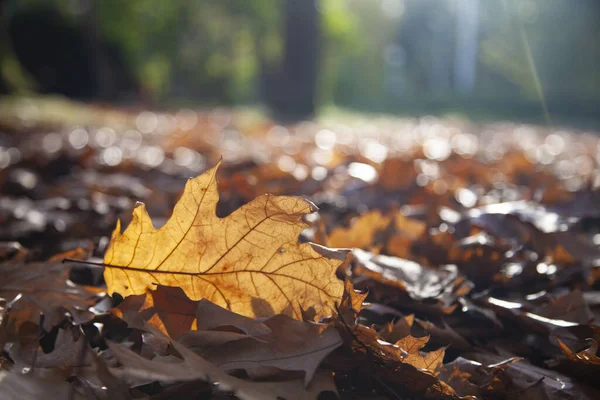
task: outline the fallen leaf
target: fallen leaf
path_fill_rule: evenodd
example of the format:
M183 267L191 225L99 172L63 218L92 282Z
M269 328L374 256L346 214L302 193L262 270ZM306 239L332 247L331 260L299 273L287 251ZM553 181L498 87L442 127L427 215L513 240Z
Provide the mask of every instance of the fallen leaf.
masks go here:
M383 162L379 176L378 184L380 185L385 189L390 191L404 189L414 184L417 173L416 173L413 162L411 160L396 158L388 158Z
M395 345L399 347L408 353L408 355L404 357L403 361L412 365L417 368L426 370L435 375L442 364L445 352L444 348L429 352L422 352L421 349L426 345L429 340L428 336L418 338L411 335L409 335L397 341Z
M301 309L313 306L319 315L330 315L334 308L332 304L342 296L343 283L336 278L335 271L345 257L344 253L337 253L314 245L297 243L300 232L307 226L301 219L305 215L317 210L313 204L299 197L281 197L264 195L243 206L225 218L215 216L218 197L216 179L217 166L196 178L189 180L171 218L158 230L154 228L143 204L135 208L132 222L122 235L118 223L105 256L105 277L109 294L117 292L125 297L135 294L141 294L160 285L181 287L192 300L206 299L237 313L253 317L285 313L301 320Z
M416 239L426 233L427 225L425 222L412 218L406 216L399 211L394 214L394 224L395 232L401 235L406 236L412 239Z
M210 347L219 346L226 343L244 339L252 339L256 337L241 333L226 331L214 330L202 330L200 331L196 330L194 331L188 331L180 337L179 341L186 346L192 348Z
M562 352L566 355L569 360L580 363L589 365L600 366L600 357L597 356L598 346L598 341L591 340L591 345L586 349L582 351L575 353L559 339L555 338L558 343L560 347Z
M369 305L364 302L368 296L368 292L362 293L355 290L352 284L349 279L346 279L344 283L344 292L342 298L340 306L341 310L343 308L352 309L354 312L358 313Z
M456 289L455 282L461 286L468 285L468 281L461 279L455 266L449 265L436 269L426 267L412 261L390 256L376 255L357 249L352 249L352 256L356 261L356 265L353 271L356 275L370 278L380 283L403 290L413 299L420 300L431 298L437 298L445 294L450 294Z
M342 227L338 227L334 228L327 238L327 242L329 246L337 248L358 248L366 250L370 250L375 244L375 235L380 231L384 230L390 223L392 219L388 216L384 216L378 209L364 214L354 219L350 227L346 228Z
M163 286L159 285L156 290L147 293L142 295L136 295L125 298L123 302L109 311L113 314L127 322L129 326L141 329L146 321L174 339L178 338L188 331L197 328L196 314L199 302L190 300L185 294L181 288Z
M331 372L319 371L309 385L306 388L301 380L297 380L273 382L253 382L234 377L228 374L181 344L173 341L171 344L173 348L182 358L181 362L175 363L167 363L147 359L116 343L107 342L112 353L125 368L112 371L119 376L163 382L203 380L217 385L218 390L224 392L232 392L239 398L243 400L278 400L284 398L288 400L316 399L322 391L336 391ZM160 332L149 329L154 334L160 336Z
M535 366L522 359L516 358L505 360L498 355L487 353L474 353L472 359L486 365L482 368L497 376L496 383L491 389L496 398L512 398L525 400L530 399L543 399L556 400L571 399L594 400L600 397L600 391L587 385L594 382L580 382L560 373Z
M27 374L23 374L16 372L0 371L0 390L3 400L38 400L42 398L83 400L88 399L90 397L74 390L73 386L64 380L36 378Z
M74 327L68 327L65 329L59 329L54 344L53 350L46 354L39 345L38 341L23 344L17 343L9 350L9 355L14 362L14 366L22 370L41 369L39 368L50 369L70 369L92 365L92 350L84 336Z
M84 322L94 315L86 310L95 304L99 290L85 286L77 285L68 280L70 266L59 262L42 262L28 263L21 261L8 261L0 264L0 297L8 300L8 319L15 321L15 328L27 320L36 324L40 322L40 313L44 314L43 325L44 329L49 330L65 319L65 312L69 312L79 322Z
M349 328L352 334L352 346L355 351L371 354L382 360L392 362L402 362L407 353L398 346L383 340L376 330L363 325L356 324L350 327Z
M454 348L458 348L464 350L472 350L472 345L466 341L466 339L458 333L442 319L441 327L438 326L428 321L417 320L417 323L427 331L437 343L441 342L446 345L449 345Z
M583 296L582 292L578 290L575 290L571 292L555 299L549 303L534 309L533 313L548 318L558 320L563 320L578 323L583 325L588 324L594 320L594 315L587 304Z
M393 323L387 324L379 333L386 341L391 342L396 342L401 339L409 335L414 322L414 314L410 314L402 317Z
M303 371L305 375L305 385L310 382L315 372L325 357L342 344L342 340L337 330L327 325L298 321L284 315L277 315L264 321L265 325L272 331L268 334L255 336L228 342L222 346L213 346L198 351L204 358L226 371L245 370L251 378L264 378L274 375L273 368L286 371Z
M455 392L460 396L478 396L485 392L486 388L492 381L494 376L488 373L480 363L459 357L450 363L443 365L439 374L438 378L442 380L452 387Z
M265 335L271 333L271 329L260 320L249 318L225 309L203 298L199 303L196 311L197 321L197 330L224 329L230 327L236 328L248 335Z

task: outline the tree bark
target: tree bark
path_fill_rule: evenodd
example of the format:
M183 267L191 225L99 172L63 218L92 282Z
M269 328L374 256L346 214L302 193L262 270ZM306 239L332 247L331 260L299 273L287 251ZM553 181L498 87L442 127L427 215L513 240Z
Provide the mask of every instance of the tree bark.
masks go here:
M276 119L288 122L296 121L312 117L315 112L315 98L319 59L319 47L320 25L319 14L317 8L317 0L285 0L284 7L284 54L280 66L273 71L269 71L267 66L263 66L263 85L265 101L270 107Z

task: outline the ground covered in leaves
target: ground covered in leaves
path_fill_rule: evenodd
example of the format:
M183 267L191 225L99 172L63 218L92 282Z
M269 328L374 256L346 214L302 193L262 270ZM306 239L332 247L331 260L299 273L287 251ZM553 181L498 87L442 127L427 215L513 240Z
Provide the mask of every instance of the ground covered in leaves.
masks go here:
M600 184L600 142L595 133L506 123L480 124L434 118L338 117L284 127L252 114L222 109L165 113L116 110L20 100L0 109L0 391L2 399L228 399L462 399L600 399L600 326L600 212L597 189Z

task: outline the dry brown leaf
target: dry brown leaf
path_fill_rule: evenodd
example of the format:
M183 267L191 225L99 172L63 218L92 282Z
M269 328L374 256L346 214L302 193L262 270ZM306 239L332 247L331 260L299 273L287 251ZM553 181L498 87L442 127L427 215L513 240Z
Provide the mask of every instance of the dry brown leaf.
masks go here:
M563 353L572 361L589 365L600 366L600 357L597 356L598 345L598 341L593 341L589 348L579 352L575 353L559 339L557 337L556 339Z
M263 379L277 374L279 370L290 371L303 371L305 375L305 384L309 383L318 367L326 356L342 344L342 340L337 330L327 325L298 321L284 315L276 315L263 322L271 329L271 333L228 342L222 346L214 346L200 350L200 354L206 359L226 371L245 370L252 379L258 378Z
M304 198L262 195L223 219L216 216L218 198L216 179L218 165L198 177L188 181L170 219L159 229L154 228L143 203L135 208L132 221L122 235L118 223L105 256L105 277L109 294L117 292L124 296L143 293L159 285L181 287L192 300L206 299L237 313L252 317L273 315L283 313L301 319L301 309L313 306L319 315L330 315L343 291L343 283L336 278L335 271L345 257L345 253L333 251L310 244L298 244L298 235L308 225L302 221L302 216L316 211L316 207Z
M396 158L387 158L382 165L379 174L379 179L377 183L385 189L391 191L406 188L414 184L417 175L412 160L408 160Z
M464 350L471 350L473 346L462 336L458 333L442 319L441 324L437 325L431 322L418 320L416 322L427 331L436 342L437 343L442 343L446 345L452 346L452 348L456 348Z
M94 315L86 310L95 303L95 297L100 291L92 287L76 285L68 280L69 265L58 262L44 262L28 263L21 261L8 261L0 264L0 297L8 300L8 319L13 322L16 328L26 321L40 323L40 313L44 313L44 329L49 330L64 320L66 311L70 312L74 319L83 322ZM54 256L61 259L62 255Z
M351 328L353 339L352 345L355 351L365 352L368 351L375 355L382 360L394 362L402 362L407 353L398 346L383 340L376 330L366 326L357 324Z
M146 294L142 295L129 296L117 307L108 311L127 322L130 327L135 327L141 329L146 321L163 332L171 337L176 339L188 331L197 328L196 314L199 302L190 300L185 294L181 288L169 287L159 285L157 289Z
M539 399L559 400L568 399L594 400L600 398L600 392L596 388L589 386L593 381L582 382L556 371L546 369L533 365L519 357L514 357L505 360L503 356L484 352L466 354L480 365L476 366L478 373L472 375L471 381L477 384L477 376L481 372L487 372L488 378L491 373L494 377L487 386L481 385L481 389L485 389L484 395L488 394L487 398L512 398L520 400Z
M394 216L394 223L393 221L394 233L386 240L385 247L385 252L390 255L408 259L413 258L412 251L412 245L417 239L423 236L427 229L427 224L422 221L407 217L398 211Z
M379 210L375 210L356 218L349 228L339 227L334 228L327 238L327 242L329 246L337 248L358 248L366 250L371 249L374 245L376 233L387 228L391 221L391 217L382 215Z
M358 313L369 305L364 302L368 296L368 292L362 293L355 290L352 284L349 279L346 279L344 283L344 292L340 308L348 308Z
M70 326L65 329L59 329L54 344L53 352L45 353L39 345L39 341L30 342L22 344L18 343L11 347L9 354L14 362L14 366L19 369L50 369L55 368L68 369L85 367L92 364L93 351L86 339L77 328Z
M331 372L318 371L313 380L306 388L301 380L270 382L255 382L243 380L229 375L219 368L179 343L173 341L171 344L174 350L182 357L182 361L177 363L168 363L149 360L116 343L107 342L112 353L125 368L113 371L117 375L137 379L153 380L164 382L201 380L217 384L220 391L233 392L241 400L275 400L283 398L290 400L316 399L322 391L336 391ZM161 336L160 332L148 328L154 335Z
M415 319L414 314L404 316L395 322L391 322L386 325L379 333L386 341L391 342L395 342L409 335Z
M445 294L450 294L456 289L455 285L462 285L466 283L459 274L455 266L449 265L435 269L426 267L409 260L389 256L377 255L357 249L352 249L352 257L356 262L353 271L357 276L367 277L385 285L398 288L408 293L412 299L419 300L430 298L438 298Z
M197 325L197 330L226 330L231 327L243 332L248 335L265 335L271 332L270 328L260 320L252 319L225 309L204 299L199 302L197 310L197 316L198 320Z
M594 319L594 315L590 309L581 291L576 289L545 304L534 309L533 313L544 317L556 320L561 320L573 322L583 325L591 323Z
M227 310L205 300L200 300L197 314L199 330L191 331L183 335L179 342L201 354L204 358L227 371L244 370L253 378L263 378L278 374L281 370L288 371L301 371L305 373L305 382L310 381L320 363L329 353L342 344L341 338L336 329L327 325L298 321L284 315L277 315L266 320L254 320Z
M412 246L415 240L407 236L398 235L394 235L388 239L385 245L385 253L394 256L401 258L408 259L414 258L412 254Z
M200 331L194 330L196 331L189 331L182 335L179 341L186 346L192 348L212 347L221 345L226 343L244 339L252 339L255 337L242 333L216 330Z
M445 352L445 348L443 348L429 352L422 352L421 349L426 345L429 340L429 336L421 337L416 337L409 335L397 341L395 345L399 347L409 354L402 361L410 364L419 369L423 369L435 374L438 369L442 366Z
M16 372L0 371L0 390L3 400L38 400L41 398L64 399L82 400L89 399L89 396L83 394L73 390L73 386L65 380L51 379L41 379L29 375Z
M394 226L396 231L401 234L409 237L413 239L419 238L421 236L426 232L427 226L425 222L412 218L406 216L400 212L397 212L394 216Z

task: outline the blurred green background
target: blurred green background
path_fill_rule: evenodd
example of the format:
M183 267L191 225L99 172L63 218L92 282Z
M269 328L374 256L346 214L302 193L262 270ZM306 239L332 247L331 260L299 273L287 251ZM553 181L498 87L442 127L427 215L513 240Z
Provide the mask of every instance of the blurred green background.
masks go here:
M564 121L600 127L600 2L591 0L146 0L0 0L0 92L5 94L54 93L80 100L114 104L137 104L165 108L225 105L242 106L264 105L276 118L289 121L307 118L331 107L360 111L415 115L426 114L459 114L475 119L512 119L538 121Z

